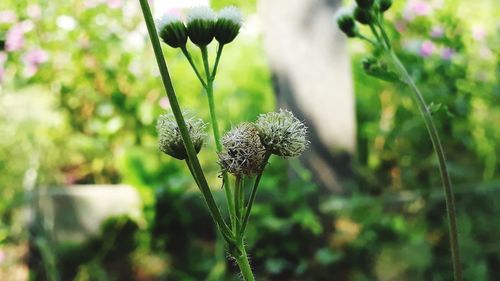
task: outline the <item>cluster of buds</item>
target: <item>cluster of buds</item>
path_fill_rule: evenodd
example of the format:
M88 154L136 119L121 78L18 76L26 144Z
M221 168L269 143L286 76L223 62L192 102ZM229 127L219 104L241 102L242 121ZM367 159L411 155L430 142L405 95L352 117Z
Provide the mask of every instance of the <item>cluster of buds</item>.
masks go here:
M242 15L239 9L232 6L221 9L218 14L208 7L196 7L189 10L186 22L183 21L179 15L173 14L166 14L157 21L158 31L159 36L165 43L174 48L185 47L188 38L196 45L201 47L206 46L212 42L214 38L221 44L226 44L232 42L238 34L242 24Z
M245 123L231 130L222 138L222 142L224 149L219 155L219 163L223 170L235 175L252 175L260 172L264 164L266 154L270 155L272 154L284 157L296 157L303 153L309 144L307 137L307 127L289 111L285 110L260 115L255 123Z
M356 37L359 35L358 28L356 22L365 25L370 25L374 23L379 15L387 11L392 5L392 0L356 0L356 6L349 8L343 8L338 11L336 18L337 23L339 28L349 37Z
M183 160L187 158L187 154L179 128L173 114L162 114L157 121L157 130L159 138L159 149L166 154L180 160ZM201 118L197 118L190 114L183 113L190 137L193 143L196 153L199 153L207 136L205 129L206 125Z

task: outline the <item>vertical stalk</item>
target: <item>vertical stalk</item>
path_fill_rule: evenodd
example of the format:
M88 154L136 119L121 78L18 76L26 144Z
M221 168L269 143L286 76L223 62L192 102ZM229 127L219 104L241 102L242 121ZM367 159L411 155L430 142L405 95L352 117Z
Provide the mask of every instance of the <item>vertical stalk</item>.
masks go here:
M244 248L242 245L241 250L242 252L240 256L234 257L239 267L242 274L244 280L247 281L255 281L251 267L249 262L248 257Z
M438 158L439 168L443 186L447 211L452 259L455 281L463 281L459 243L457 225L456 211L452 186L446 163L444 152L438 133L428 108L422 95L410 76L406 69L397 56L393 51L389 50L389 56L394 65L403 77L406 82L414 93L414 97L424 121L433 145L433 146Z
M152 15L149 7L148 0L139 0L154 52L161 76L171 108L179 128L188 156L188 158L192 165L193 175L194 179L199 182L199 186L201 190L211 215L227 242L233 242L231 231L223 219L212 195L209 187L200 165L197 155L192 142L177 99L163 54Z
M202 55L203 63L207 80L205 89L207 94L210 116L214 139L216 147L216 150L219 154L222 150L222 147L219 128L216 112L215 106L213 86L213 82L215 78L216 69L222 51L222 47L218 48L217 57L214 68L213 72L211 75L208 58L207 47L205 46L200 47ZM224 188L230 216L231 224L234 230L236 230L236 214L235 203L233 200L231 185L227 172L223 171L223 176Z
M238 175L237 177L236 175L235 188L234 199L235 205L236 229L237 231L240 227L242 206L241 205L241 200L242 186L241 188L242 182L242 177Z

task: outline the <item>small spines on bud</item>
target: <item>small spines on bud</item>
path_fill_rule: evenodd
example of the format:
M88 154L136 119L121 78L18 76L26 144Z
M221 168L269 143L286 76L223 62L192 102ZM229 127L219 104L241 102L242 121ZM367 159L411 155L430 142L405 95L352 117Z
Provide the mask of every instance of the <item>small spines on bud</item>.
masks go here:
M199 46L206 46L213 40L214 36L214 29L216 21L216 14L211 8L203 6L193 8L188 12L187 21L187 33L191 41L195 44Z
M225 171L236 176L248 175L252 175L260 172L262 168L265 154L265 149L262 144L259 137L258 132L252 124L248 123L243 123L226 133L222 138L223 151L219 153L219 164L224 172Z
M226 44L231 42L235 39L238 34L242 24L243 18L240 10L233 6L229 6L222 9L218 14L217 19L214 30L215 37L218 42L222 44Z
M309 143L307 139L307 128L303 122L298 119L289 111L280 109L280 112L272 112L265 114L261 114L255 123L255 125L259 133L260 140L268 152L279 156L288 157L295 157L300 155L307 147Z
M158 33L160 37L165 43L174 48L185 46L187 42L187 30L185 25L181 19L177 14L166 14L157 20Z
M338 26L347 36L352 38L357 36L358 31L355 20L354 21L352 9L350 8L343 7L338 10L335 15L335 19Z
M157 123L157 130L159 138L159 149L166 154L180 160L183 160L187 158L187 154L178 125L173 114L164 114L159 116ZM185 113L183 113L190 137L196 152L199 153L207 136L205 130L206 124L201 119Z

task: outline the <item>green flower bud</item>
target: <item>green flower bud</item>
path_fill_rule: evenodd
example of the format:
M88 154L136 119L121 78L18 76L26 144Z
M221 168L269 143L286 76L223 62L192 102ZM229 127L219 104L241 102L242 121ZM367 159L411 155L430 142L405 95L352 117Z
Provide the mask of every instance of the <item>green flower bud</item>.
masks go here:
M361 8L367 10L371 8L373 6L374 0L356 0L357 5Z
M229 6L224 8L219 12L217 21L214 29L215 37L218 42L222 44L226 44L231 42L235 39L238 34L242 24L242 15L239 9L233 6Z
M354 18L359 22L366 25L371 24L374 20L374 16L370 10L366 10L359 7L356 7L354 11Z
M273 154L285 157L295 157L300 155L307 147L309 143L307 139L307 128L304 123L295 117L290 111L285 110L281 110L278 112L273 112L265 114L261 114L255 123L260 139L266 150Z
M157 23L158 29L158 33L160 37L165 43L174 48L185 46L187 42L187 31L185 26L180 17L174 14L167 14L160 18Z
M258 132L252 124L248 123L244 123L225 134L222 139L223 151L219 153L219 164L224 172L225 171L236 176L247 175L252 175L260 172L264 163L265 148L263 146L259 138Z
M187 32L190 39L193 43L199 46L206 46L213 40L214 36L214 29L216 21L216 14L211 8L207 7L197 7L191 9L188 14L187 21Z
M392 5L392 0L379 0L379 9L381 13L382 11L382 13L388 10L389 10Z
M182 160L187 158L187 154L178 125L173 114L163 114L158 118L157 125L157 130L159 138L159 149L166 154L171 156L177 159ZM190 137L197 154L200 151L207 136L205 129L206 125L202 119L183 113Z
M357 28L356 23L352 15L352 10L348 8L342 8L337 11L337 12L335 16L337 24L340 30L341 30L349 37L356 37L357 33Z

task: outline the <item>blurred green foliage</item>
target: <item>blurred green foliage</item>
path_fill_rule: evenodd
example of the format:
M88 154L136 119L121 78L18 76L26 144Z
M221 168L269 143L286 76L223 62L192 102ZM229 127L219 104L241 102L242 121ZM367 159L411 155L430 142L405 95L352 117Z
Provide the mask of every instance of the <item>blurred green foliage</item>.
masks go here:
M19 49L6 52L6 60L0 63L4 72L0 86L0 246L20 242L26 237L19 219L21 206L31 200L26 192L36 187L82 183L129 183L138 189L143 199L146 224L141 226L125 218L112 219L104 224L100 236L82 245L54 245L43 231L35 232L32 246L39 258L32 270L67 280L237 280L236 270L226 256L210 218L187 170L182 163L160 154L157 148L155 127L156 117L168 108L138 6L134 1L21 1L0 2L0 11L13 11L16 17L13 21L0 23L0 38L5 38L16 23L22 25L24 42ZM353 62L358 124L358 150L354 167L356 178L345 185L353 194L341 197L315 185L309 171L298 162L273 158L263 179L252 215L247 240L252 263L259 280L416 280L451 280L446 223L437 167L425 129L406 89L401 86L378 81L362 72L361 63L363 46L353 44ZM428 100L433 102L432 110L442 136L456 188L460 231L466 280L500 280L500 252L500 206L495 199L499 194L500 108L498 31L492 23L495 13L482 13L485 1L470 4L445 1L443 7L430 6L433 13L422 15L411 3L423 1L396 1L396 10L389 16L398 28L391 31L399 52ZM220 125L226 130L243 120L253 121L259 113L274 110L272 87L260 37L249 28L224 50L215 89ZM208 121L205 96L185 60L177 50L164 49L180 103ZM200 156L213 187L219 183L212 139ZM36 65L36 73L30 73L26 53L39 47L49 58ZM247 16L255 13L255 1L220 1L212 1L216 9L230 3L241 6ZM222 205L224 193L214 187L216 197ZM476 5L477 9L463 9Z

